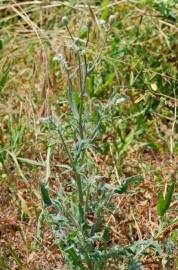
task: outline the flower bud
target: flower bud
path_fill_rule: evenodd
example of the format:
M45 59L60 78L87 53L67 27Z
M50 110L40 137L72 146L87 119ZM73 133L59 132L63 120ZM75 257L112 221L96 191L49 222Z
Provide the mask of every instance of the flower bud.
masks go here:
M104 26L105 26L105 20L101 19L99 20L98 21L99 25Z
M115 22L116 16L114 15L110 15L108 20L109 24L111 24Z
M75 45L80 46L80 42L81 43L79 38L75 38L74 41L75 41Z
M92 22L93 21L89 20L87 22L87 27L90 29L92 26Z
M68 17L67 16L63 16L62 19L62 24L65 26L69 25L68 24Z

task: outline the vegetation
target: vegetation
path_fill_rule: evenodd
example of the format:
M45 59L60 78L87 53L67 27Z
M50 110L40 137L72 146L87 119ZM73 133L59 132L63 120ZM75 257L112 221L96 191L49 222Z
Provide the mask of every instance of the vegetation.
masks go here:
M177 97L176 92L178 84L177 64L177 10L176 0L156 0L84 1L80 0L60 1L4 1L0 0L0 178L0 269L22 269L49 270L56 269L93 270L108 269L106 270L177 269L178 265L176 248L178 235L176 169L178 144L176 131L177 119Z

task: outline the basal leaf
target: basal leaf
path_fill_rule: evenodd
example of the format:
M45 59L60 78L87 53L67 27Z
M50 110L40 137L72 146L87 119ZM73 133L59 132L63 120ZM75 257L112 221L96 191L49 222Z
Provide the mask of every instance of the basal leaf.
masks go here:
M171 185L170 187L169 185L167 192L165 200L165 206L166 212L168 210L172 199L175 187L175 181L173 181Z
M162 216L164 215L165 207L165 202L164 197L162 192L161 191L158 195L158 199L157 210L159 215Z
M164 215L169 208L171 202L175 187L175 181L173 181L171 185L168 187L167 192L165 197L164 199L163 192L160 192L158 196L158 200L157 209L159 215L162 216Z

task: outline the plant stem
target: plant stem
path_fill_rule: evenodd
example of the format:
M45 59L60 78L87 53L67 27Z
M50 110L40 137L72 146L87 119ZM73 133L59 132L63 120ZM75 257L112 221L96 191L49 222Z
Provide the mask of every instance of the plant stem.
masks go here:
M78 190L79 202L79 206L82 211L83 211L83 207L84 203L83 194L82 183L81 178L79 173L78 173L76 168L72 157L69 151L65 141L60 130L59 131L59 127L58 129L59 135L63 144L65 150L71 163L72 168L74 173L75 179L77 186ZM81 217L83 221L83 214Z
M86 58L84 55L85 72L83 85L82 83L82 79L81 64L80 55L78 54L79 73L79 78L80 94L80 100L79 117L79 127L80 133L80 137L82 140L84 136L83 133L83 124L82 122L83 108L84 94L86 86L87 73L87 69Z
M79 74L79 80L80 96L80 101L79 116L79 129L81 141L83 138L83 128L82 121L83 105L83 92L84 88L83 90L82 79L81 64L80 56L78 52L78 58Z

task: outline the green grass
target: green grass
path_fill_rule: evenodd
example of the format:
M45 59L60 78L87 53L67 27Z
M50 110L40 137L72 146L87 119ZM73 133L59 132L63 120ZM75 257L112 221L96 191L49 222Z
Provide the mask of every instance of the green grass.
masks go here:
M177 135L176 131L177 119L177 46L176 1L72 1L58 2L42 1L37 3L22 1L1 1L0 6L1 17L0 22L1 37L0 43L0 190L2 194L0 215L0 269L55 269L62 268L78 270L125 269L133 270L146 269L176 269L177 264L176 257L177 227L176 209L177 205L176 171Z

